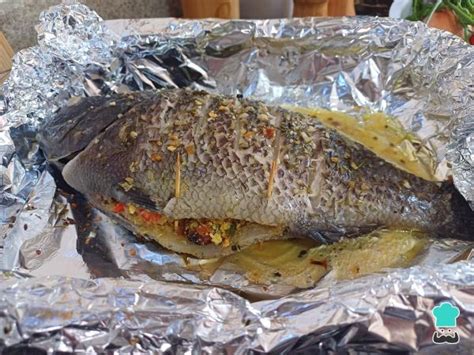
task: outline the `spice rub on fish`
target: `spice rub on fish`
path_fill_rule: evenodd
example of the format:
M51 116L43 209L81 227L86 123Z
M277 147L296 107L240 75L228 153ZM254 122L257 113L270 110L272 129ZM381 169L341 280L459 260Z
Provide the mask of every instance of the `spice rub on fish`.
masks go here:
M154 239L169 249L202 257L220 256L262 240L296 237L308 237L330 243L345 235L357 235L382 227L423 230L434 236L473 239L474 216L468 205L451 185L426 181L394 167L360 145L341 136L336 130L325 128L316 119L278 107L267 106L261 102L182 89L171 89L137 98L136 103L98 136L63 169L66 182L85 195L99 207L115 215L131 230ZM239 227L231 233L217 236L202 232L206 229L217 230L214 221L219 221L219 227L227 222ZM166 223L151 222L141 218L139 210L158 214ZM117 203L136 206L137 213L113 212ZM111 105L114 98L109 98L103 105Z

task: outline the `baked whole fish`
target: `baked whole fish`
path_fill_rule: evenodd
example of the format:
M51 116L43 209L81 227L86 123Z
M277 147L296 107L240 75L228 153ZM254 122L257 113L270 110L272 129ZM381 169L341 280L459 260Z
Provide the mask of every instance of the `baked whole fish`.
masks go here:
M315 119L277 107L271 107L257 101L181 89L174 89L129 98L128 105L105 130L96 136L62 171L67 183L90 199L93 204L112 215L137 234L144 235L175 251L206 258L226 255L259 241L295 237L307 237L331 243L342 236L354 236L382 227L423 230L434 236L474 240L474 215L467 203L450 183L429 182L394 167L360 145L325 127ZM116 101L123 100L123 96L102 99L100 111L105 120L117 114ZM86 99L80 105L89 107Z

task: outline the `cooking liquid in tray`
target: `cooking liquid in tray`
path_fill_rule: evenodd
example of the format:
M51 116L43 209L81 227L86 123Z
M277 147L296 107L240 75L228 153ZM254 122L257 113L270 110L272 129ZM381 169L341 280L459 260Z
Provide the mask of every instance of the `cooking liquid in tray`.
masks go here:
M300 288L306 288L314 286L327 272L332 272L332 277L338 280L351 279L390 268L406 267L412 264L415 259L426 247L428 240L424 234L413 231L391 230L380 230L357 238L344 239L336 243L317 246L313 241L302 239L268 241L251 246L238 253L219 259L189 261L189 268L200 271L204 277L210 277L217 268L221 268L241 273L252 283L267 285L273 283L277 283Z

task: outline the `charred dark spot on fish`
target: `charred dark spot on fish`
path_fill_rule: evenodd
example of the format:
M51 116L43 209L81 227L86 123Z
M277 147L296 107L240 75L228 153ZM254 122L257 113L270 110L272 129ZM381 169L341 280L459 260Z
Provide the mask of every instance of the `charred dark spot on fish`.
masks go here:
M28 225L26 224L24 224L23 228L26 232L28 229Z
M326 259L320 260L316 260L312 259L310 262L311 264L321 266L325 268L326 270L328 267L328 261Z
M194 232L186 236L188 240L198 245L207 245L211 243L211 240L210 236L206 235L202 235L197 233L198 232Z
M274 272L273 276L274 275L276 277L280 277L283 275L279 272Z
M307 250L301 250L298 255L298 258L301 258L307 255L308 254Z

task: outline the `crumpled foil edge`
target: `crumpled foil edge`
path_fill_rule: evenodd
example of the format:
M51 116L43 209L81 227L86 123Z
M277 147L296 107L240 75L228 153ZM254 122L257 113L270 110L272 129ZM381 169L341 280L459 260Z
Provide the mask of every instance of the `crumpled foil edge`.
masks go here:
M276 300L251 303L231 292L222 289L157 282L149 283L117 279L100 279L92 281L60 277L29 278L15 273L0 273L0 307L2 313L0 324L8 336L4 341L5 346L21 344L23 339L28 339L27 346L52 351L95 351L118 349L122 352L155 350L176 353L194 352L211 353L226 351L232 353L296 351L320 351L326 353L351 350L380 351L398 350L411 351L443 351L448 349L457 353L468 353L474 345L471 335L474 331L474 309L471 301L474 281L474 267L472 263L465 262L447 266L422 269L418 267L341 283L328 288L318 288ZM463 339L459 345L437 345L432 343L431 337L435 329L431 309L442 299L448 299L462 310L456 329ZM32 295L36 298L34 303L30 302ZM407 338L407 328L411 334Z

